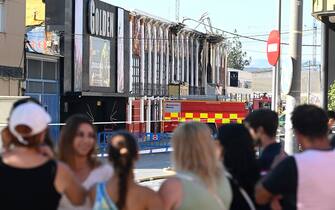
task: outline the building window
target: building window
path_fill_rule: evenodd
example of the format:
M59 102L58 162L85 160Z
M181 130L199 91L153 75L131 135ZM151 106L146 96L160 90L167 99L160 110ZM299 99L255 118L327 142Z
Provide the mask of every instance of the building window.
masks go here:
M5 0L0 0L0 32L5 32Z
M140 79L140 57L135 55L133 57L133 88L134 92L136 95L140 95L141 86Z

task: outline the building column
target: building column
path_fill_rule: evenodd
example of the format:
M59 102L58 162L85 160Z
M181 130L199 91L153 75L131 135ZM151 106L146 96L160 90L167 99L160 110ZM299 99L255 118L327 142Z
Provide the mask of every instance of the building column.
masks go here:
M194 39L192 35L190 38L190 59L191 57L190 61L191 59L190 72L190 86L193 87L194 87Z
M144 117L145 112L144 114L145 110L144 106L145 108L145 103L146 97L141 97L140 100L140 122L143 123L144 123L145 119L144 121L145 118Z
M185 47L186 51L185 55L186 57L186 76L185 83L186 81L189 85L190 83L190 63L189 65L190 59L190 43L189 38L190 40L189 34L186 34L185 36L186 40L185 38L186 42L186 49Z
M174 83L175 81L174 75L176 74L175 65L175 42L176 44L175 40L175 36L173 33L171 36L171 58L172 56L171 65L170 71L171 73L171 82ZM169 43L166 44L169 45Z
M180 82L180 48L181 50L180 45L180 34L177 34L176 41L176 57L177 61L176 62L177 66L176 67L176 78L177 82Z
M127 119L128 117L127 122L129 125L132 124L132 118L133 114L132 110L133 112L132 108L133 100L135 100L131 97L129 97L128 100L128 111L127 115L128 113L127 117Z
M199 84L199 62L200 64L199 57L199 41L200 40L196 39L196 49L195 54L196 52L195 57L195 77L194 85L198 90Z
M182 58L181 63L181 81L184 82L185 82L185 36L183 33L181 36L181 60Z
M148 26L148 58L148 87L150 95L153 95L153 91L154 91L152 87L153 87L153 82L152 75L153 77L152 68L152 55L153 57L152 49L153 43L152 28L151 21L150 24Z
M164 72L164 47L165 49L164 44L164 35L162 25L159 29L160 35L160 76L159 74L160 83L159 88L160 86L160 90L159 94L162 95L163 95L164 80L163 80L165 75Z
M224 82L225 82L223 78L224 78L225 64L225 52L224 43L221 43L220 48L221 55L220 60L220 64L219 79L218 77L219 81L219 83L220 81L222 86Z
M145 91L145 44L144 46L145 40L145 31L144 27L145 23L143 19L142 23L141 21L138 21L138 25L140 25L141 29L141 33L140 42L141 48L140 65L140 74L141 80L140 78L141 83L140 87L141 89L140 94L143 96L145 92L144 89Z
M206 40L205 42L204 40L204 48L203 52L204 58L202 75L203 79L202 78L203 83L203 85L202 83L204 90L205 88L205 94L207 94L207 85L208 81L207 74L207 69L208 71L207 67L209 63L208 55L209 51L209 45Z
M211 82L212 84L215 83L215 79L216 65L216 60L215 62L216 54L216 46L213 44L210 45L211 53L211 66L212 68L211 71L212 69L211 74Z
M159 121L162 122L163 120L163 102L164 98L159 98Z
M157 26L155 25L154 24L153 29L154 37L153 35L154 43L154 57L153 62L154 60L153 71L153 95L156 95L158 91L157 89L158 87L158 82L157 78L158 74L157 70L158 64L158 58L157 60L158 54L158 48L157 31Z
M147 100L147 107L146 114L147 118L146 123L146 133L151 133L151 105L152 101L150 96Z
M165 47L166 51L166 84L168 87L168 85L170 82L170 78L173 78L171 77L170 76L169 61L169 26L167 26L165 33L165 43L166 49ZM166 88L167 90L167 86Z
M216 54L216 72L215 83L218 84L219 84L220 80L219 81L220 73L220 68L221 64L220 66L221 57L220 44L218 44L216 48L217 53Z
M134 72L133 67L133 20L134 20L132 16L129 23L129 93L133 94L133 78Z

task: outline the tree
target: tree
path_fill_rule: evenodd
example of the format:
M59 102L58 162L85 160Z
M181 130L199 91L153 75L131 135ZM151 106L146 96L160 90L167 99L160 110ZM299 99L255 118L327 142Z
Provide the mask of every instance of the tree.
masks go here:
M331 110L335 110L335 83L333 83L330 87L328 93L328 109Z
M228 51L228 67L230 68L242 70L247 66L250 65L251 59L251 57L247 58L247 53L242 51L242 44L238 36L235 36L232 41L228 41L226 47Z

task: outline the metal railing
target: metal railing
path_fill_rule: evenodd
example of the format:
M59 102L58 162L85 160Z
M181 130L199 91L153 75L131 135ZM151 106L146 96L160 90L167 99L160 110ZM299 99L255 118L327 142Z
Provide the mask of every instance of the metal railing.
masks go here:
M141 153L151 153L155 151L166 152L171 148L171 134L169 133L133 133L137 138L138 144L140 151L144 151ZM98 153L102 156L103 156L108 153L108 148L109 142L112 136L113 136L115 132L111 131L104 131L98 133L97 143ZM161 149L162 150L157 150L157 149Z

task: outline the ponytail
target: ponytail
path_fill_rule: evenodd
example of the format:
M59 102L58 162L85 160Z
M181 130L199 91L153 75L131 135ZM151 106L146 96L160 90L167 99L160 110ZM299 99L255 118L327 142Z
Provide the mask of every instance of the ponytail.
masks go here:
M128 132L123 131L119 132L112 137L112 139L118 136L123 138L123 140L119 142L115 145L110 146L109 154L109 158L112 163L114 167L115 173L118 177L118 200L115 205L121 210L125 208L126 204L126 200L128 189L128 180L132 170L133 170L133 164L137 157L137 144L135 138Z

